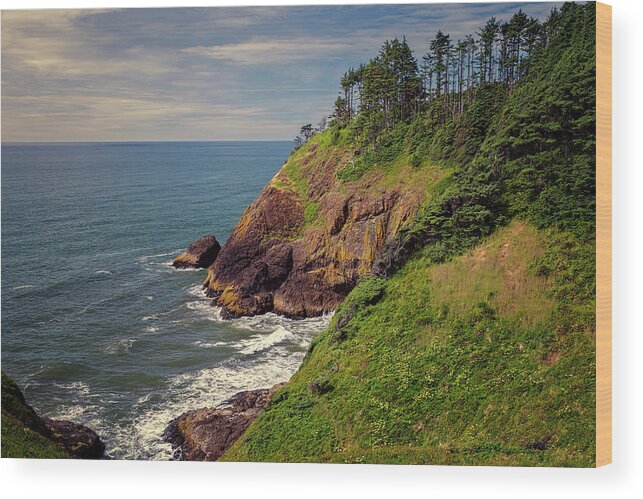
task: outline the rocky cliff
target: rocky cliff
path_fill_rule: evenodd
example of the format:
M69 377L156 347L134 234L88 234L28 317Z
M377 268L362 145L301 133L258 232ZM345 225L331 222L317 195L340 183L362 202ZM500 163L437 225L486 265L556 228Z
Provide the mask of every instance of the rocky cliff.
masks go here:
M340 144L332 144L330 132L315 137L292 155L246 211L209 270L204 284L215 305L220 306L230 316L263 314L270 311L297 318L319 315L334 309L356 284L359 277L370 272L384 245L415 213L431 182L440 178L441 172L432 168L415 169L403 160L385 171L380 169L353 181L340 181L337 173L351 167L354 153Z

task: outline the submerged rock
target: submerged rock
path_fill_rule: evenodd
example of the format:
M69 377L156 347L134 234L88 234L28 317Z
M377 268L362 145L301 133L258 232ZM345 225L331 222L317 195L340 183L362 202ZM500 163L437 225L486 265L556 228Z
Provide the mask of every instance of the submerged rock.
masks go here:
M81 459L98 459L102 458L105 450L105 446L98 435L91 429L83 425L65 420L53 420L44 416L43 421L50 433L50 438L56 443L61 446L73 457Z
M216 461L227 449L231 447L266 406L274 392L286 383L281 383L269 389L261 389L241 392L228 399L220 405L214 408L206 408L188 411L169 423L163 435L164 440L172 444L176 459L190 461Z
M186 251L181 254L173 261L172 266L176 268L208 268L216 259L219 253L221 246L213 235L206 235L190 244Z

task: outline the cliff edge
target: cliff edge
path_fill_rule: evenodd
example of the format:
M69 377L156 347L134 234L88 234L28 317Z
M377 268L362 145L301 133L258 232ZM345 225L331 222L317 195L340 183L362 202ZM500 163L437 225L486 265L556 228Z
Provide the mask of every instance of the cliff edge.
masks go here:
M369 273L387 241L393 237L416 213L429 188L444 175L444 170L427 165L420 168L411 166L409 158L402 158L385 170L375 170L352 181L341 180L340 176L355 163L354 151L342 144L342 139L337 130L329 130L314 137L291 156L245 212L215 261L209 268L204 284L215 305L222 307L228 316L256 315L272 311L286 316L298 318L321 315L334 309L355 286L359 277Z

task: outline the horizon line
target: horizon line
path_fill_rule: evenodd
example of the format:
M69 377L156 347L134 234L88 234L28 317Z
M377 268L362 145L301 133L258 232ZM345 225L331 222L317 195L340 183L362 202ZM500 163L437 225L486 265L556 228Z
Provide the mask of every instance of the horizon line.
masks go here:
M88 143L103 144L146 143L188 143L211 142L292 142L292 139L230 139L226 140L222 139L205 139L201 140L86 140L82 141L82 140L36 141L8 141L0 140L0 145L21 144L84 144Z

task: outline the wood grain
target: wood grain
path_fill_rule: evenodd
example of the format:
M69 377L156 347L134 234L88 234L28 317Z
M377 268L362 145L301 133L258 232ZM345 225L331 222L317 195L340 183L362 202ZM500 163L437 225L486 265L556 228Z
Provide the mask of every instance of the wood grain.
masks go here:
M596 467L611 463L612 459L612 327L612 239L611 214L612 165L612 6L596 2L596 83L597 87L596 102L596 131L597 135L596 158L597 177L596 184L597 206L596 218L597 226L596 235L597 279L596 314Z

